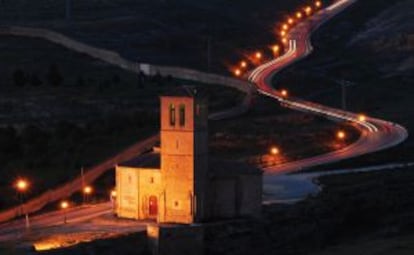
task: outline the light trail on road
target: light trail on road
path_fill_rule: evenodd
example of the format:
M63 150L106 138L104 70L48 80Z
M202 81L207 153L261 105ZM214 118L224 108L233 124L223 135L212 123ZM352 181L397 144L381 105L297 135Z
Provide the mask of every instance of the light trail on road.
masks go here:
M388 148L396 145L402 142L408 137L408 133L406 129L398 124L370 117L365 117L361 118L361 115L288 96L284 95L272 87L272 79L278 72L309 55L313 50L310 40L311 34L325 22L347 8L357 0L341 0L334 3L328 7L320 10L312 16L300 22L289 31L286 36L289 40L289 49L284 55L260 66L253 70L249 75L248 80L255 84L259 93L277 100L285 107L322 116L328 118L341 121L348 121L354 123L361 133L359 140L352 144L342 149L321 155L270 167L265 168L265 174L277 174L296 171L314 166L333 162L354 157Z

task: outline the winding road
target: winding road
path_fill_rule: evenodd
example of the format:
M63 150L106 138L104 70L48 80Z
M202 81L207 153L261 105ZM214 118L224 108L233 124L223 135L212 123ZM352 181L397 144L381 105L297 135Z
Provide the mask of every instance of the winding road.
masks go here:
M278 100L282 106L288 107L297 110L323 116L335 120L352 122L359 129L361 134L359 139L354 143L342 149L325 154L283 164L265 168L265 174L270 175L297 171L302 169L350 158L385 149L396 145L402 142L408 137L408 133L406 129L398 124L371 117L366 117L362 120L359 114L354 113L333 108L319 104L284 95L272 87L272 78L281 70L307 56L312 52L313 48L310 41L310 36L319 26L357 1L355 0L340 0L328 7L319 11L310 17L304 20L291 29L287 35L289 46L285 54L280 57L262 65L253 70L248 77L249 81L255 84L259 93Z

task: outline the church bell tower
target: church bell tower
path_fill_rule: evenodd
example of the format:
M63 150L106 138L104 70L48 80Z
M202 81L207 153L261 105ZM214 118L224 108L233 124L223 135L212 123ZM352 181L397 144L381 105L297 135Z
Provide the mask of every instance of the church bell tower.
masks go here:
M159 223L178 223L189 224L202 221L206 218L206 214L208 171L208 113L206 100L200 98L195 91L186 90L183 95L175 96L161 96L161 174L163 190L160 196L160 202L161 206L158 218Z

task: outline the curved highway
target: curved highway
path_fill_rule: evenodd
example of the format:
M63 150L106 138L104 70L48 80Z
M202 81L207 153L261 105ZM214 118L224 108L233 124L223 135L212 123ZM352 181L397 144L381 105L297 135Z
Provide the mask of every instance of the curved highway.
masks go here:
M292 108L292 109L319 115L338 121L346 121L354 123L361 133L360 138L354 143L342 149L325 154L317 156L270 167L264 169L266 174L276 174L297 171L301 169L346 159L381 150L394 146L402 142L408 137L408 133L406 129L398 124L370 117L362 117L357 114L310 102L284 95L272 87L272 78L282 69L309 55L313 50L310 40L311 33L325 22L348 7L357 0L340 0L328 7L319 11L310 17L299 23L288 32L287 36L289 47L284 55L260 66L253 70L249 75L249 81L255 84L259 93L273 98L279 101L282 106Z

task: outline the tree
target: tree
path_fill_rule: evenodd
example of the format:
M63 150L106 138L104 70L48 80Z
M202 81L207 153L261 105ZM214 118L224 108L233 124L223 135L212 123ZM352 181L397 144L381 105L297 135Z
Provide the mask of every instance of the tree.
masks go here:
M23 70L22 69L18 69L14 71L13 76L14 84L19 87L22 87L26 85L27 81L27 77Z
M50 85L57 87L58 86L63 82L63 77L60 72L58 67L57 64L52 64L49 69L49 71L47 75L47 79Z

